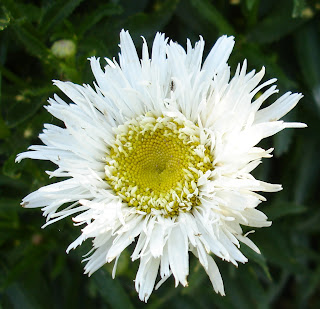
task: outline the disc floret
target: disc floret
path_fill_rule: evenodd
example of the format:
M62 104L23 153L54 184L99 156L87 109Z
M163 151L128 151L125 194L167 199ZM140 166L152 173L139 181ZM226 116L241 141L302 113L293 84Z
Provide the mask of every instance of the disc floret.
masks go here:
M165 116L156 117L151 112L147 114L128 121L115 130L115 140L106 159L106 179L116 194L121 197L124 202L140 211L148 213L160 213L172 217L178 215L180 211L189 211L195 206L199 205L199 192L198 179L208 171L212 169L213 158L206 145L200 143L200 128L192 122L185 119L174 118Z

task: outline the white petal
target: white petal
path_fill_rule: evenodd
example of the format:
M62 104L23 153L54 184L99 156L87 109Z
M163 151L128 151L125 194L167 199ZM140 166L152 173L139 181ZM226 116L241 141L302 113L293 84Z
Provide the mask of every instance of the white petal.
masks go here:
M147 302L148 298L149 298L154 287L159 267L160 259L161 258L153 258L149 256L148 257L144 257L140 259L140 265L137 274L135 282L136 289L139 294L140 301L141 300Z
M220 293L223 296L225 296L225 294L222 277L216 264L212 257L208 255L207 260L208 258L208 268L206 271L209 277L213 287L216 293Z
M189 267L188 248L187 236L183 234L179 226L179 225L172 229L168 241L168 255L169 259L170 267L175 278L175 287L180 283L184 286L188 285L187 284L187 276L189 271Z
M224 35L224 36L220 37L215 44L211 50L204 63L202 68L206 73L206 78L212 78L214 74L220 73L226 64L227 61L232 51L234 44L234 37L228 37Z
M271 105L261 110L260 110L256 113L255 122L256 123L264 122L269 121L275 121L280 119L292 109L294 108L299 101L303 96L302 95L297 93L293 94L291 92L287 92L277 100Z

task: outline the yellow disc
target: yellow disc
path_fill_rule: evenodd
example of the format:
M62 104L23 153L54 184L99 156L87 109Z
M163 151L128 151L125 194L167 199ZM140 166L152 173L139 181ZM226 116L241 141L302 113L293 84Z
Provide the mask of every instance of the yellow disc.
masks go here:
M182 123L170 117L155 117L148 113L148 114L128 122L121 126L115 138L115 142L107 157L106 172L106 179L112 188L129 206L133 206L142 211L150 213L152 208L160 210L163 215L172 217L179 214L179 211L189 211L200 202L197 198L199 191L197 184L198 178L212 168L213 158L206 146L200 144L199 128L190 122Z

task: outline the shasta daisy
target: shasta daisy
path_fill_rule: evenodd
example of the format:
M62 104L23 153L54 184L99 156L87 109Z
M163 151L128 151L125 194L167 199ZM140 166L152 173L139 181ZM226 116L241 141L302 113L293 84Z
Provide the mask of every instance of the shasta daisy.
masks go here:
M288 92L280 97L272 104L261 109L262 102L278 91L272 79L260 84L266 70L246 72L246 61L239 65L232 79L227 61L234 46L234 38L225 36L220 37L202 65L204 42L201 37L194 47L187 40L187 50L158 33L154 39L151 57L145 39L142 48L142 57L140 61L129 32L121 31L119 61L107 59L103 70L100 66L100 58L90 57L91 67L96 80L93 85L76 85L71 82L53 81L70 99L72 103L67 103L55 95L46 108L52 115L64 122L64 128L46 123L40 138L44 145L31 146L28 151L17 155L17 161L27 158L53 161L57 166L57 170L46 172L52 177L62 177L67 179L43 187L25 197L21 205L30 208L40 207L47 218L46 226L68 216L73 216L74 225L82 225L81 235L68 247L67 252L78 246L86 239L92 239L93 248L86 260L85 272L90 275L105 264L115 260L114 277L119 256L132 242L136 244L131 256L132 260L141 260L135 280L135 286L141 300L147 301L155 286L158 275L157 289L169 276L173 275L176 287L180 283L186 287L189 271L189 251L196 256L206 271L217 294L225 295L222 279L214 259L218 257L234 264L247 262L247 258L240 252L240 243L244 243L258 253L258 248L242 230L241 226L264 227L271 225L265 214L256 208L265 198L256 192L273 192L281 190L281 185L271 184L256 179L250 174L261 162L261 158L269 158L273 149L265 150L256 146L261 140L286 128L305 127L303 123L286 123L280 119L296 105L303 95Z

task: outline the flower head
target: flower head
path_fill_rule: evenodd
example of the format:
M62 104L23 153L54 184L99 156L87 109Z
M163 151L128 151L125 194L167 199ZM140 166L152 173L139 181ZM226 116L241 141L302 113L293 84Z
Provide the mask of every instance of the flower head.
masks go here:
M82 234L68 247L67 252L81 244L85 239L92 238L93 250L86 259L85 273L91 274L105 264L115 260L114 277L118 258L124 249L135 241L135 248L131 256L132 260L140 259L140 265L134 282L141 300L147 301L154 287L158 273L160 277L156 289L172 274L175 279L176 287L180 283L186 287L189 270L189 251L196 256L206 271L216 292L224 295L223 282L214 258L218 257L234 264L247 262L247 258L240 252L240 243L244 243L257 252L259 248L243 232L241 226L264 227L271 224L263 213L255 208L265 198L256 192L272 192L281 190L281 186L257 180L249 173L260 164L262 158L269 158L273 149L265 150L256 146L260 140L289 127L305 127L300 123L286 123L279 119L292 109L301 98L301 94L286 93L270 105L261 109L262 102L276 92L275 79L259 84L264 75L264 68L259 72L246 72L246 60L236 71L232 79L227 61L234 44L233 37L221 36L202 65L204 42L202 38L193 46L187 40L187 50L158 33L154 39L151 58L145 40L140 61L128 31L121 31L119 61L106 59L107 64L102 71L99 58L90 58L92 70L97 82L94 87L58 81L53 82L73 101L68 104L56 95L48 101L47 111L65 123L65 128L47 124L40 138L45 145L30 146L30 151L18 155L17 161L27 158L49 160L58 166L57 170L49 172L50 177L63 177L67 179L41 188L25 197L22 204L28 208L41 207L47 219L45 226L72 214L75 225L83 225ZM255 95L267 88L257 99Z

